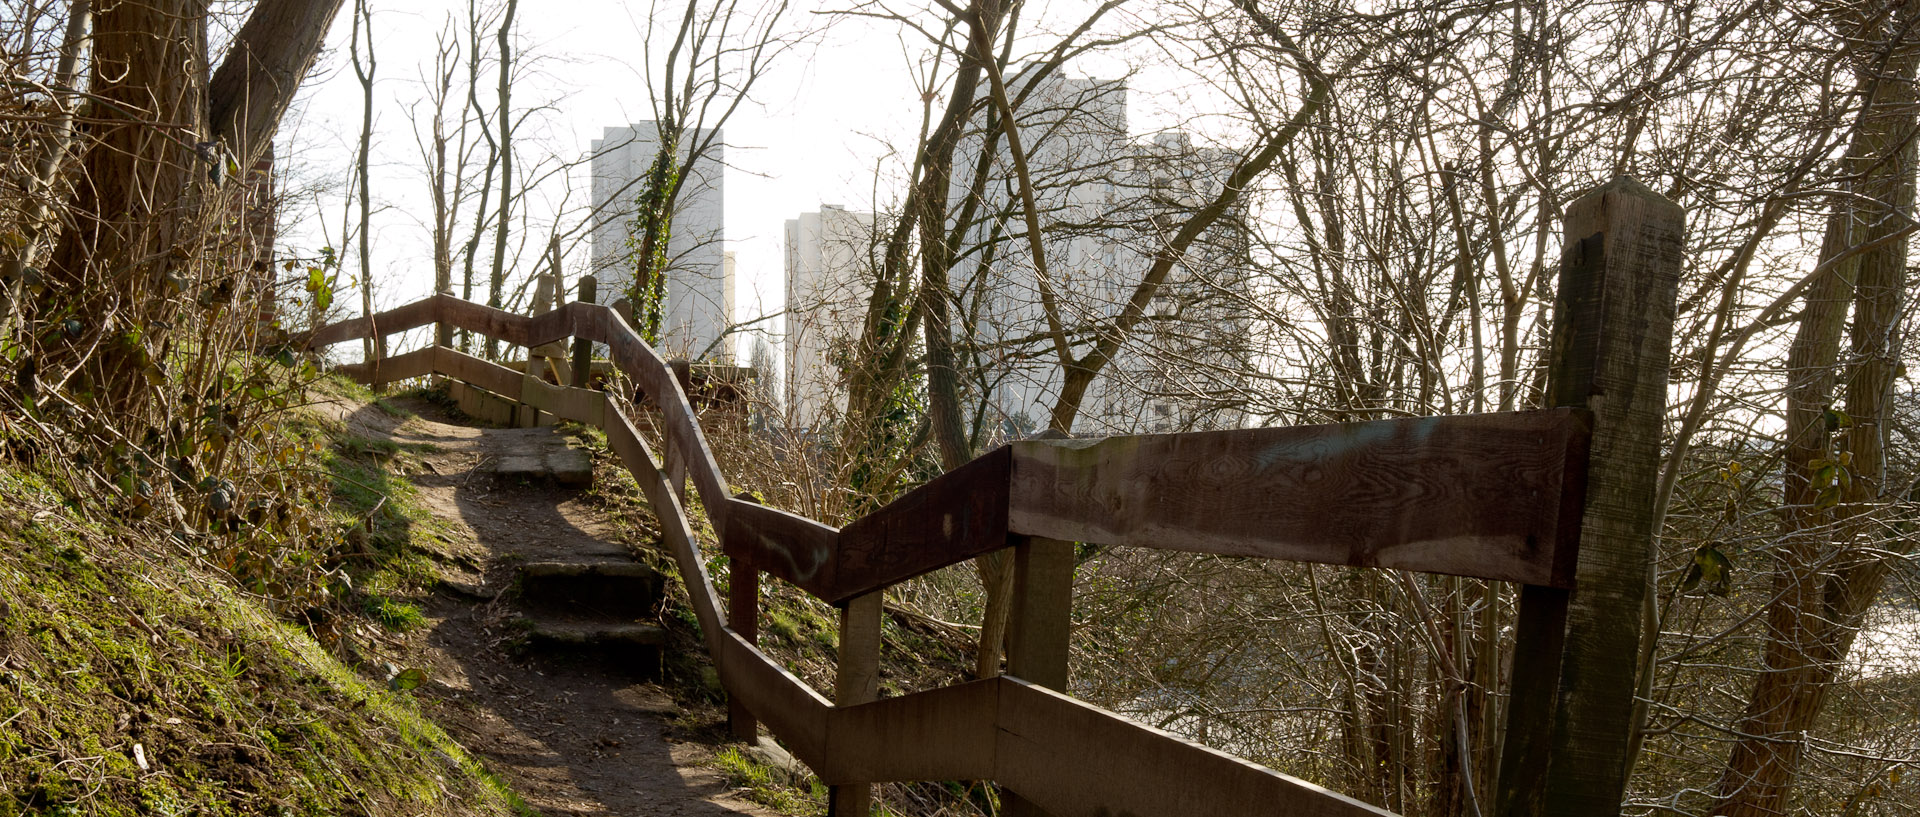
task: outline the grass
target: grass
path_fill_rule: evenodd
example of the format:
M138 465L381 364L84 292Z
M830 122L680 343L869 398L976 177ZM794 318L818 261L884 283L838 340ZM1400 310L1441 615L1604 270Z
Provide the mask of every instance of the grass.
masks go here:
M244 529L271 548L234 546L238 533L175 532L162 517L117 513L119 498L0 457L0 616L0 817L35 815L422 815L532 815L533 811L420 711L409 694L356 671L341 655L372 671L376 667L344 633L414 630L426 622L414 600L433 581L433 539L445 534L400 474L433 447L369 438L313 410L292 410L249 441L261 451L307 451L277 460L287 479L271 476L240 484L240 497L262 506ZM356 386L331 379L318 386L322 397L371 398ZM276 582L279 575L320 576L327 582L319 596L306 595L300 581Z
M416 629L426 624L426 619L419 609L413 605L378 595L368 595L365 607L367 614L391 631L402 632Z
M402 475L418 466L417 456L438 450L428 443L405 443L357 434L344 424L320 422L315 427L328 447L323 461L333 490L335 521L357 530L350 541L360 550L343 567L364 611L391 630L408 630L425 621L416 608L392 596L419 596L433 587L436 575L432 555L437 550L435 541L449 535L448 525L422 506L416 487ZM396 417L408 417L412 414L376 403L375 407Z
M827 788L811 775L801 781L791 782L789 773L760 761L739 746L726 746L714 755L714 766L724 774L732 786L745 789L748 799L782 813L799 817L817 817L827 813Z
M0 536L11 544L0 552L0 768L0 815L228 815L527 814L526 807L403 696L389 692L338 662L302 628L277 619L259 601L235 591L226 580L141 532L81 517L33 476L0 470Z

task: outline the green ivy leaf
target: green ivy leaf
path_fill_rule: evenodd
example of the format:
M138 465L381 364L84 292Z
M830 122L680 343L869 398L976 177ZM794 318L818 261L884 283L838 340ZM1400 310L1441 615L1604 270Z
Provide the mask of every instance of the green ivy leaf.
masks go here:
M1717 546L1707 545L1696 549L1693 560L1682 582L1681 593L1690 592L1704 583L1708 592L1716 596L1726 597L1730 592L1733 567L1731 560Z
M389 681L390 689L398 691L412 690L417 688L425 682L426 678L424 671L419 668L409 668L394 675Z
M1818 467L1814 474L1813 487L1817 489L1822 489L1826 488L1834 483L1839 473L1839 468L1835 465L1830 464Z

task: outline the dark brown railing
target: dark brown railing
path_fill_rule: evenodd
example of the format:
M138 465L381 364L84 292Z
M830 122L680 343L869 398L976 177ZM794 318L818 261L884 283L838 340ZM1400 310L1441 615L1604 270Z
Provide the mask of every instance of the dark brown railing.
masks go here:
M439 374L556 416L600 427L658 514L743 738L757 735L757 718L834 790L834 812L865 814L870 782L991 778L1012 792L1010 811L1059 815L1385 815L1386 811L1138 723L1065 695L1073 541L1437 573L1521 583L1522 616L1499 791L1477 795L1504 815L1618 813L1640 601L1651 540L1651 498L1679 249L1678 210L1628 179L1593 192L1571 208L1554 339L1549 410L1331 425L1013 443L927 483L840 530L732 496L676 372L614 310L580 301L528 318L443 295L315 331L312 348L439 323L531 349L574 338L606 344L613 363L660 409L669 458L660 462L621 407L603 392L564 386L441 346L339 369L370 385ZM1015 548L1015 596L1007 676L875 701L882 591L896 583L1002 548ZM843 609L836 703L785 671L755 647L759 575L764 571ZM685 469L730 560L730 596L724 608L706 572L676 477Z

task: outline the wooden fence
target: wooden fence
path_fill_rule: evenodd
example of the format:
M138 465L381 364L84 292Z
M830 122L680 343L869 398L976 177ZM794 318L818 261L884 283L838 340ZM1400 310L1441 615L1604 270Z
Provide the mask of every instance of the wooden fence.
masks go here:
M601 428L659 516L742 738L755 737L759 720L831 787L834 814L865 814L875 781L991 779L1004 786L1009 812L1059 815L1385 815L1386 811L1113 714L1065 695L1074 541L1469 576L1521 584L1521 618L1498 791L1479 794L1490 814L1618 815L1625 779L1640 616L1652 554L1651 507L1681 243L1681 211L1632 180L1622 177L1569 206L1546 410L1331 425L1013 443L927 483L840 530L732 495L674 368L609 308L577 301L528 318L442 295L315 331L311 348L441 324L531 349L575 338L575 369L585 373L581 342L596 342L662 413L667 458L659 459L621 407L603 392L550 383L441 345L340 369L374 385L437 373L555 415ZM1014 548L1015 596L1006 676L876 701L882 593L890 585L1002 548ZM842 608L842 631L835 701L818 694L756 648L758 581L765 572ZM730 560L730 598L718 599L693 533L681 473L687 474Z

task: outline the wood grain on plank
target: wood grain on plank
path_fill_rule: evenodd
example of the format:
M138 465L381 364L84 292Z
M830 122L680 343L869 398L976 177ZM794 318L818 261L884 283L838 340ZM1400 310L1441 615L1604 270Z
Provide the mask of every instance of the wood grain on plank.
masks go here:
M853 598L840 609L840 635L837 653L834 699L837 708L830 723L829 741L838 757L849 754L849 744L874 744L876 736L873 732L848 730L855 736L845 741L835 739L831 726L846 718L846 707L872 702L878 697L884 608L884 590ZM872 812L873 788L868 780L829 784L829 812L836 817L866 817ZM944 733L951 733L955 724L947 724ZM921 743L919 748L939 744L937 737L932 744Z
M829 592L820 595L836 605L858 596L1006 546L1009 479L1012 460L1010 449L1003 446L924 484L840 530L838 554L830 562L834 574Z
M1560 533L1567 465L1576 464L1587 437L1584 415L1572 409L1080 440L1014 442L1010 526L1017 533L1067 540L1358 566L1386 567L1560 586L1569 583L1572 553Z
M609 448L617 454L635 479L654 511L687 590L710 655L718 656L725 621L716 592L706 569L706 561L697 545L685 515L656 465L652 452L628 419L617 407L610 404L605 413Z
M987 779L996 777L994 758L1001 680L995 677L863 704L836 708L827 723L834 759L824 767L815 767L824 782L833 785L858 782Z
M436 322L439 318L441 308L437 298L431 297L376 314L370 318L363 316L334 323L314 331L307 341L308 348L321 348L341 342L400 332Z
M591 332L608 345L610 356L616 366L630 377L660 410L666 426L667 442L683 456L693 482L716 530L724 531L730 491L698 423L697 416L669 366L615 311L600 305L573 303L556 312L580 315L575 331Z
M727 616L728 626L746 643L757 647L761 571L756 565L754 556L750 548L740 549L728 546L728 601ZM728 729L735 739L749 742L758 740L758 725L751 712L738 697L730 697L728 704ZM734 524L728 527L728 537L738 536L744 527L740 521L740 514L731 514ZM748 497L736 497L735 501L750 502Z
M739 499L729 499L729 523L723 539L724 547L730 558L747 558L757 568L824 599L833 591L833 566L840 532L818 522L778 509Z
M1007 672L1035 684L1062 691L1066 690L1068 682L1076 556L1074 542L1013 534L1010 539L1014 544L1014 588L1008 635Z
M515 345L526 346L530 318L446 295L438 295L433 299L439 303L439 320L450 325Z
M436 346L435 367L441 373L478 387L510 400L515 399L520 393L524 379L522 374L506 367L454 349Z
M995 757L996 779L1055 817L1105 817L1118 814L1207 817L1232 814L1284 814L1302 817L1392 817L1391 813L1298 779L1126 719L1068 696L1012 678L1001 678Z
M375 386L430 374L434 371L435 352L433 346L367 363L347 364L334 367L336 371L358 382Z
M797 757L815 769L833 766L833 748L828 739L828 718L836 714L826 699L731 630L724 630L713 660L730 695L739 697L759 720L765 723Z
M1635 688L1650 567L1656 555L1654 513L1677 287L1685 255L1685 211L1633 179L1622 176L1575 201L1567 208L1547 386L1548 403L1592 409L1593 432L1585 490L1576 588L1570 594L1529 587L1521 593L1519 630L1501 776L1493 798L1497 815L1618 815L1630 772Z
M604 411L607 404L605 394L599 391L552 385L539 380L528 378L523 380L520 398L522 402L564 419L589 424L598 427L604 423Z

